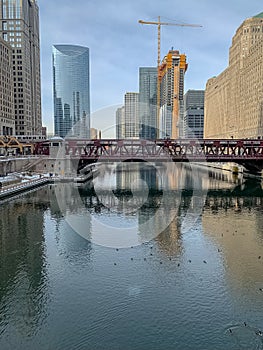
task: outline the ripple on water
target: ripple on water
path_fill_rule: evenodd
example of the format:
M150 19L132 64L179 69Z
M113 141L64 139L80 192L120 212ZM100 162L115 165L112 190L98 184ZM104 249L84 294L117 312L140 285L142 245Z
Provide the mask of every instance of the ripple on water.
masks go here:
M230 337L232 343L240 350L262 350L263 348L263 337L261 332L258 328L248 325L240 324L236 324L229 327L225 330L225 333Z
M128 289L128 293L129 297L137 297L141 294L142 290L142 288L138 286L132 286L134 287L129 287Z

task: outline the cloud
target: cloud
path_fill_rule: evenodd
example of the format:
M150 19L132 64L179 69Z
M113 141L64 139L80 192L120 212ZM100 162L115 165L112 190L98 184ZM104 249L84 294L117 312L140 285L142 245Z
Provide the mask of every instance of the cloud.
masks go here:
M161 56L163 57L172 46L182 52L186 53L189 65L186 75L186 88L205 88L206 80L212 76L220 73L228 65L228 51L231 44L231 40L236 30L246 18L262 12L262 4L255 0L240 5L240 0L215 2L208 0L189 0L185 2L174 2L174 0L157 1L135 0L96 0L77 0L72 7L72 0L60 0L52 1L38 0L40 11L41 47L42 95L43 117L44 123L51 128L53 124L52 65L51 57L53 44L75 44L90 47L91 99L91 110L95 111L105 106L122 103L125 91L138 91L138 70L140 66L154 66L157 62L157 27L137 24L139 19L148 20L157 20L158 16L168 22L201 24L203 28L197 28L174 26L163 27L161 31Z

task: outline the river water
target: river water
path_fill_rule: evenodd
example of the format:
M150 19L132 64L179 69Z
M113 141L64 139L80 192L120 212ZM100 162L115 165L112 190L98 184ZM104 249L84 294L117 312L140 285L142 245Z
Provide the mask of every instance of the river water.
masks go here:
M125 163L100 166L94 182L82 185L64 183L49 185L1 203L0 222L0 350L72 350L76 349L105 350L129 349L148 350L176 349L183 350L214 350L263 349L263 217L263 193L260 181L217 171L167 164L162 165Z

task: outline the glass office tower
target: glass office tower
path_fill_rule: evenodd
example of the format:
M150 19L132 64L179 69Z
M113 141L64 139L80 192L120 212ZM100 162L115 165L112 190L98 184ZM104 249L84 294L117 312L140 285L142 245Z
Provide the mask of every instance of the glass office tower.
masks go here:
M53 87L54 109L54 118L55 134L64 138L67 135L74 136L80 138L90 138L90 109L89 58L89 48L81 46L71 45L54 45L52 49L53 67Z
M157 73L157 67L139 67L139 111L140 133L140 138L151 139L156 139L158 133L156 129L157 127Z
M204 102L205 90L189 90L185 93L184 98L184 138L192 138L194 137L199 139L203 139L204 119Z

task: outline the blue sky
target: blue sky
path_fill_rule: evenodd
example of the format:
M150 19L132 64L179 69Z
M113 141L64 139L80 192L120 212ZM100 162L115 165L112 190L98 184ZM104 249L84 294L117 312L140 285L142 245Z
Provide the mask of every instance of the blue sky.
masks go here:
M58 0L54 1L38 0L40 12L40 27L42 98L42 112L43 124L48 127L48 132L53 132L52 51L52 44L73 44L87 46L90 50L90 70L92 126L103 130L113 128L116 107L123 103L123 97L126 91L138 91L138 68L145 66L155 66L157 62L157 26L137 24L139 19L156 21L160 15L161 20L174 23L201 24L202 28L171 26L163 26L161 33L161 59L172 47L187 55L188 69L185 76L185 92L189 89L205 89L206 80L222 72L228 66L228 53L232 38L239 26L246 18L251 17L263 11L262 0L252 0L245 2L238 0L223 0L219 1L205 0L190 0L186 1L170 0L157 1L139 0Z

